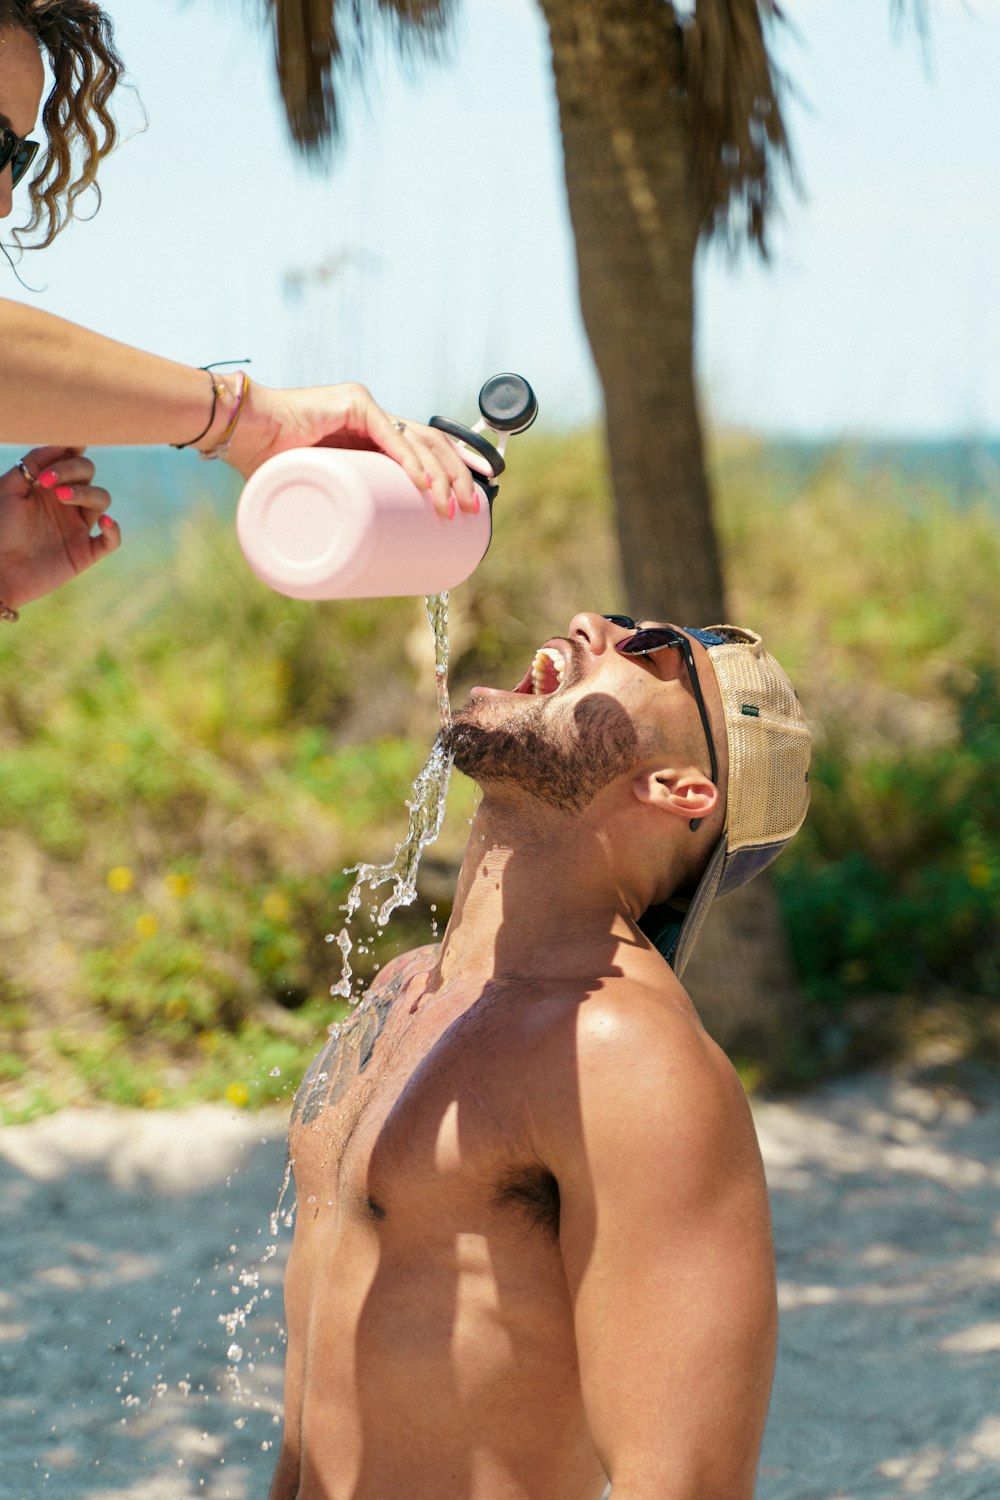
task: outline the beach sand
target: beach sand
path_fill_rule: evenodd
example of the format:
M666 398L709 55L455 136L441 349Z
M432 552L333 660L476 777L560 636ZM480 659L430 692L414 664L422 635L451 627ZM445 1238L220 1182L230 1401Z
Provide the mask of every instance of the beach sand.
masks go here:
M284 1173L283 1119L206 1106L179 1114L76 1110L0 1133L0 1495L5 1500L196 1500L264 1500L280 1433L280 1281L291 1230L269 1228ZM843 1081L795 1101L757 1103L755 1113L772 1192L782 1317L778 1367L757 1500L999 1500L1000 1468L1000 1080L971 1073L946 1086L902 1070ZM244 1328L230 1320L256 1296Z

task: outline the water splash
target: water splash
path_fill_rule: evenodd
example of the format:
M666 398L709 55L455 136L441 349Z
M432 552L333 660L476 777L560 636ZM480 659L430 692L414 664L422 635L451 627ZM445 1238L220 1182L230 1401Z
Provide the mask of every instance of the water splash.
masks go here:
M296 1205L294 1198L288 1209L284 1208L285 1197L293 1181L294 1163L290 1156L286 1161L283 1178L275 1206L269 1218L270 1240L253 1265L243 1266L229 1292L238 1300L230 1310L217 1316L229 1340L226 1356L226 1376L230 1387L240 1401L251 1399L241 1380L241 1366L246 1351L239 1340L246 1337L248 1321L261 1302L271 1299L271 1289L261 1283L268 1263L278 1254L279 1226L292 1227ZM251 1361L246 1367L251 1373L255 1367ZM235 1255L237 1246L231 1245L229 1251Z
M353 992L354 977L350 957L355 945L349 928L362 903L366 887L373 892L391 881L392 889L377 910L376 923L382 929L398 907L411 904L416 896L416 876L423 851L437 839L442 825L453 759L447 740L451 717L448 689L448 594L444 593L427 597L427 610L434 637L436 689L441 727L428 758L415 781L406 804L409 815L407 832L390 861L381 865L362 863L346 871L357 876L342 908L346 919L341 931L332 937L342 953L341 979L331 987L331 994L356 1004L360 997Z

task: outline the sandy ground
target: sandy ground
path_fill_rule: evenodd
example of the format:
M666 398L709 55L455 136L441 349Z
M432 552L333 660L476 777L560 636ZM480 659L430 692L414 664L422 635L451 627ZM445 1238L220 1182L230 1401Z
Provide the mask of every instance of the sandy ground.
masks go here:
M283 1168L282 1122L207 1107L181 1115L75 1111L0 1132L0 1492L4 1500L52 1496L67 1500L264 1500L278 1436L280 1377L279 1286L290 1231L269 1232ZM902 1072L848 1080L795 1102L762 1102L754 1108L772 1187L782 1313L779 1363L757 1500L1000 1500L1000 1081L983 1075L945 1089ZM234 1334L223 1321L257 1295L258 1303Z

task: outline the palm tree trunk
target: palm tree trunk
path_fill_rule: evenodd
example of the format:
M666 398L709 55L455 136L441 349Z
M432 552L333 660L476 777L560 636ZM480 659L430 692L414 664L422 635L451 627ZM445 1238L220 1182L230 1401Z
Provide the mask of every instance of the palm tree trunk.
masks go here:
M569 204L575 236L583 317L604 390L610 464L629 607L640 615L699 625L722 619L723 575L713 526L692 365L693 303L692 274L699 228L691 193L681 39L671 5L658 0L540 0L549 28L562 133Z
M604 390L607 436L628 609L638 617L701 625L725 620L723 576L713 522L693 371L693 266L700 225L692 184L681 36L671 5L662 0L539 0L548 25L562 132L568 199L575 237L583 318ZM773 886L764 878L717 905L686 978L708 1028L729 1049L771 1047L786 1033L799 1009Z

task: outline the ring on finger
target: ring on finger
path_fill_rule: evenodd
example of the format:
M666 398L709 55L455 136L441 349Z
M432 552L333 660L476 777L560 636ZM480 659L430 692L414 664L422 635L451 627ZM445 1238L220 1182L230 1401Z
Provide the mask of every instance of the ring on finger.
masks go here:
M37 484L37 478L28 467L23 457L17 461L16 466L30 486Z
M397 419L393 419L391 424L396 431L401 434L406 430L406 423Z

